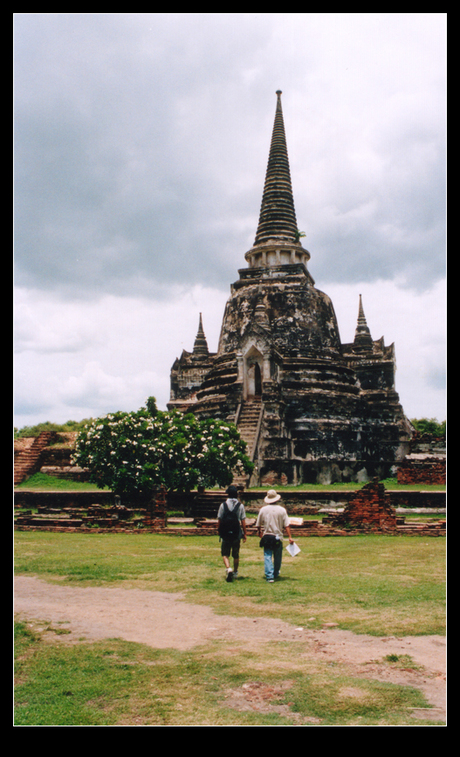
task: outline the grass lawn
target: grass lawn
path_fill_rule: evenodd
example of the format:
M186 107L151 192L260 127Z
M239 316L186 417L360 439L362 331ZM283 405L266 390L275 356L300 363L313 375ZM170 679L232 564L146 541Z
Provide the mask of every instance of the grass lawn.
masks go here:
M92 644L83 643L73 646L45 643L22 623L16 626L16 679L15 725L74 726L146 725L155 726L283 726L308 724L335 725L420 725L424 722L410 720L410 708L426 706L426 701L418 689L349 676L346 669L337 666L332 671L320 659L295 663L297 649L293 643L272 643L248 654L243 644L233 644L231 650L221 643L211 642L192 651L160 650L116 639ZM244 691L244 687L260 687L266 698L259 710L233 709L229 704L229 693Z
M73 481L62 479L42 473L37 472L25 481L15 487L17 489L53 491L73 490L96 491L100 491L95 484L84 482ZM275 487L281 494L291 492L314 491L320 493L323 491L335 490L337 491L359 489L366 484L362 483L352 482L350 483L336 483L328 485L316 484L309 484L281 486ZM386 479L382 481L386 489L412 491L446 491L446 485L430 485L424 484L402 485L397 483L397 479ZM266 494L266 489L256 487L252 487L249 491L260 491Z
M295 644L274 642L248 654L243 644L232 644L231 651L223 643L211 642L192 651L160 650L116 639L92 644L83 643L73 646L45 643L22 623L16 626L16 692L15 725L82 726L139 725L162 726L283 726L308 724L335 725L421 725L423 721L411 721L410 708L427 706L421 692L414 688L350 676L345 668L337 666L332 671L320 659L295 663L297 650ZM245 687L259 687L266 699L258 709L232 709L228 698L231 693L244 691Z
M56 631L56 643L45 640L23 623L17 624L15 725L294 725L318 722L323 725L412 725L407 708L428 706L418 689L349 676L346 667L300 656L295 642L265 644L248 656L244 644L213 641L188 652L155 649L115 639L98 643L62 644ZM239 581L225 584L217 537L180 537L149 534L59 534L48 532L15 532L15 572L37 576L47 580L82 585L114 585L166 592L182 592L189 602L208 605L221 614L254 617L275 617L312 630L329 621L356 633L395 636L445 633L445 540L441 538L369 536L297 539L302 552L295 558L283 557L282 578L273 586L262 581L263 565L257 538L251 537L242 548ZM226 705L226 692L247 685L263 685L271 690L277 706L268 711L236 711Z
M39 472L37 472L21 483L15 486L15 489L23 490L46 491L100 491L95 484L87 482L72 481L64 478L60 478Z
M282 577L277 585L276 601L272 600L271 586L261 580L263 568L257 537L250 537L241 550L240 580L229 588L222 580L223 568L217 536L174 537L151 534L58 534L50 532L16 532L15 566L18 573L37 575L45 579L92 585L117 584L167 592L183 592L190 601L209 605L219 612L258 616L275 616L292 623L318 627L325 622L338 622L341 627L359 633L379 635L444 634L445 570L445 538L403 536L307 537L296 539L302 551L295 559L284 553Z

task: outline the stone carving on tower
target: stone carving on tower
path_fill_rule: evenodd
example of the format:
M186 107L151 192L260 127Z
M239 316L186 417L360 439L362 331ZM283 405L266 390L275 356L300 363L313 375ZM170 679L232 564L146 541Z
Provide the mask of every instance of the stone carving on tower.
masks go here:
M239 270L239 279L232 284L223 319L217 353L209 354L201 321L193 353L184 352L172 367L170 407L182 407L202 417L223 418L237 425L248 444L248 451L256 465L250 484L263 484L365 480L376 475L386 478L395 462L405 456L411 430L394 388L395 355L393 345L385 347L383 339L373 341L367 325L360 296L357 330L353 343L342 345L333 305L329 297L317 288L307 266L311 255L302 245L295 212L280 92L278 90L275 117L257 230L253 246L244 256L248 266Z

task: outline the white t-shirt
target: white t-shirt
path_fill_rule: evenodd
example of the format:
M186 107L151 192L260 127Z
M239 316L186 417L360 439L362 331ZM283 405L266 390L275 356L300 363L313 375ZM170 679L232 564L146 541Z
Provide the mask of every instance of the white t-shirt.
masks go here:
M232 511L239 506L238 516L240 521L246 519L246 515L244 505L235 499L227 499L226 502L229 510ZM224 508L223 502L219 507L218 514L219 520L223 516Z
M283 540L283 529L289 526L290 521L287 512L285 508L277 504L266 505L261 508L258 514L256 525L257 528L261 528L264 534L272 534L278 536Z

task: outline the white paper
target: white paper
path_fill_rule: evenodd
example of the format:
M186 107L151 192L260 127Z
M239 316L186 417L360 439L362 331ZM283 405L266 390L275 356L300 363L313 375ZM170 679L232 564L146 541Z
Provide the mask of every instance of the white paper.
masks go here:
M293 543L288 545L286 548L290 555L294 557L295 556L301 551L297 544Z

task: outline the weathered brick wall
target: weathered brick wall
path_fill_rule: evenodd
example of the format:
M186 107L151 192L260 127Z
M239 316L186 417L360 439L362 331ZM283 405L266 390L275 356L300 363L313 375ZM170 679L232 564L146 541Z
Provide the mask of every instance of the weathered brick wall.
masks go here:
M159 487L154 492L152 498L147 506L146 516L143 521L144 526L154 530L161 529L166 527L167 503L167 492L165 487Z
M353 495L342 513L333 516L324 520L332 525L374 531L394 531L396 527L396 513L385 490L385 486L376 481L366 485L354 495Z
M48 491L38 491L17 489L14 493L14 503L15 507L33 508L36 507L47 507L54 508L75 507L86 508L97 503L107 506L113 504L114 496L111 491L64 491L60 492Z
M399 484L440 484L442 485L446 483L446 458L423 456L417 457L408 457L398 466L397 479Z
M21 531L34 530L59 532L98 533L157 533L174 536L217 536L218 519L195 518L195 524L183 522L183 527L169 527L166 516L167 499L165 490L157 490L149 501L144 503L144 508L132 510L121 505L119 498L114 498L112 492L68 492L62 493L24 492L16 499L16 504L38 506L39 512L34 515L31 510L16 519L15 528ZM294 538L305 536L323 537L332 536L349 536L368 533L422 536L446 536L446 519L426 521L412 521L406 524L404 517L396 516L389 491L385 491L383 484L373 482L357 492L349 493L350 499L343 512L322 518L322 521L306 521L290 526ZM254 518L248 518L247 532L249 536L258 536ZM423 502L423 492L411 493L420 495L419 504ZM99 504L94 504L95 497L99 500Z
M71 506L86 507L98 502L106 506L114 502L113 492L104 490L94 491L40 491L17 489L14 493L14 506L30 507L45 506L58 508ZM338 491L330 490L322 494L315 492L287 492L283 494L282 503L287 509L290 515L302 515L314 512L330 504L345 506L357 492L350 491ZM408 491L395 491L386 491L390 499L390 504L395 507L440 509L446 506L446 492ZM173 492L168 494L168 510L184 510L189 507L196 495L193 491L189 494ZM255 512L263 506L263 499L266 492L250 491L244 493L242 499L248 512ZM137 505L122 497L122 504L132 508ZM217 517L217 506L214 514L206 517ZM225 500L225 493L222 491L221 500Z

